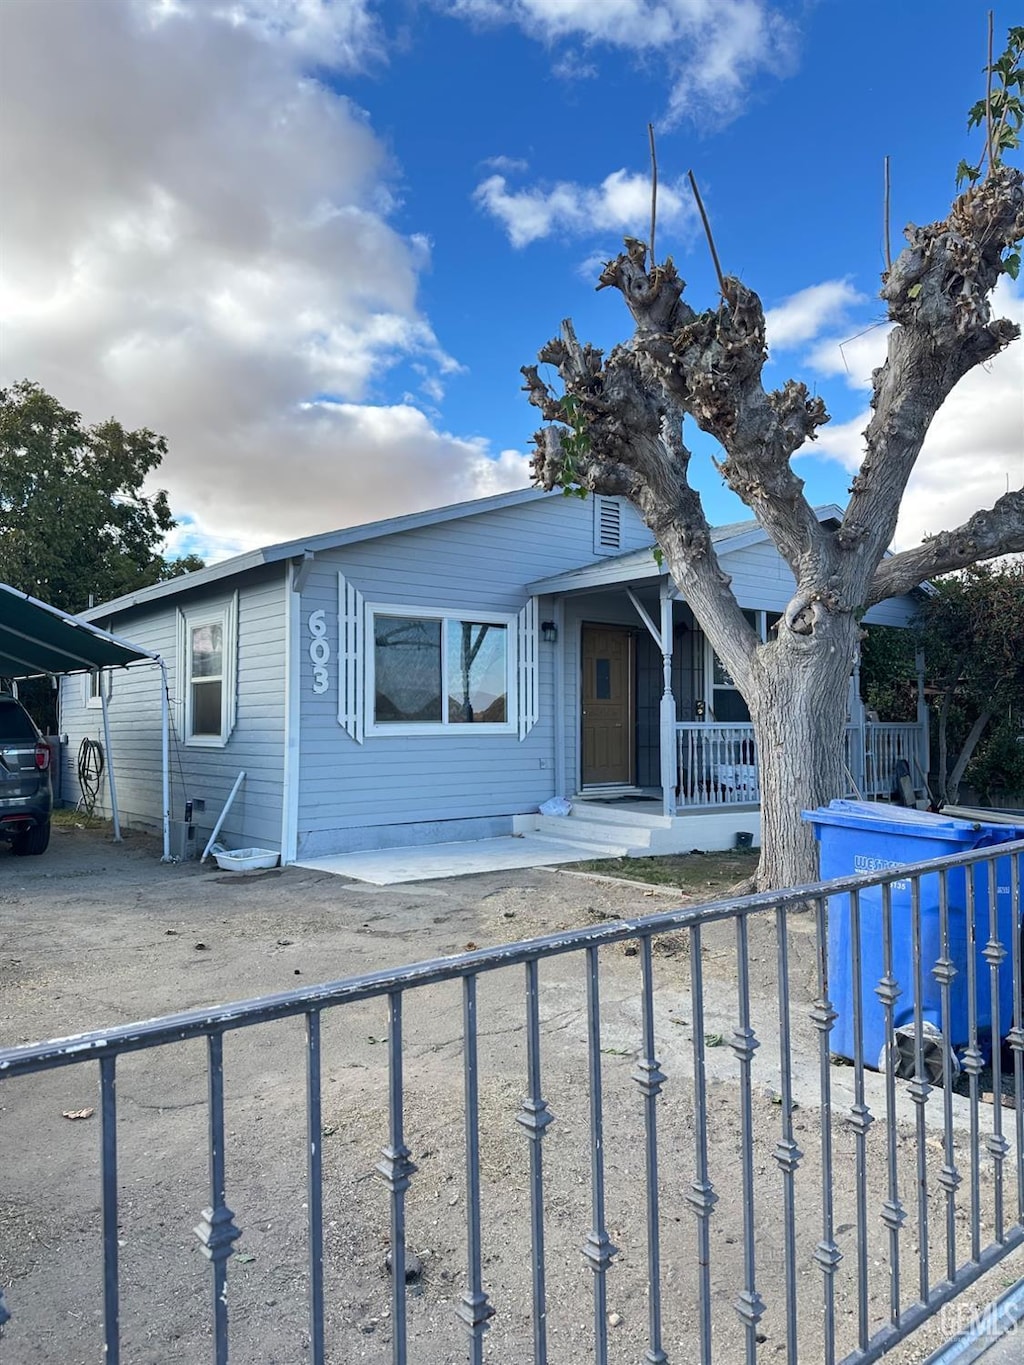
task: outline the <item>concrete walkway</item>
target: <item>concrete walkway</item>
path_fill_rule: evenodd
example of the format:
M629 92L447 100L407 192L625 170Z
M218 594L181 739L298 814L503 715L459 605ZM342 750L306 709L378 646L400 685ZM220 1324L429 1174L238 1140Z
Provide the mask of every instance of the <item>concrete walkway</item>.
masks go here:
M341 854L299 860L297 866L341 875L378 885L388 885L473 874L585 861L607 855L578 843L531 835L512 835L495 838Z

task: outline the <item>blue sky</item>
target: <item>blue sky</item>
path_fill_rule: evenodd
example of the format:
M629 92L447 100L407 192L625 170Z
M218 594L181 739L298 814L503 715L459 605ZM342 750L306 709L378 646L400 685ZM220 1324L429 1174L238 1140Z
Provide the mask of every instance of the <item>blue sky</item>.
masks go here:
M627 315L616 294L593 291L600 261L618 250L624 231L646 236L649 196L647 122L656 124L661 186L657 254L673 253L695 307L715 302L714 273L683 177L691 166L702 186L724 267L757 289L769 311L770 381L799 376L825 396L834 420L799 466L813 500L844 502L867 402L866 376L885 354L876 292L882 263L882 161L891 156L894 251L902 224L945 214L959 158L976 150L965 129L966 110L983 89L986 5L966 1L775 4L754 0L455 0L378 4L355 0L12 0L3 8L5 271L1 379L34 378L91 420L111 415L166 433L172 447L159 476L183 525L172 546L216 557L258 544L523 485L535 414L520 391L519 369L569 315L581 336L607 348L626 337ZM1021 348L966 379L930 436L899 527L902 544L958 522L1022 479ZM711 468L709 444L690 431L712 520L745 515ZM1021 320L1021 290L1003 283L999 311ZM995 5L996 42L1019 14Z

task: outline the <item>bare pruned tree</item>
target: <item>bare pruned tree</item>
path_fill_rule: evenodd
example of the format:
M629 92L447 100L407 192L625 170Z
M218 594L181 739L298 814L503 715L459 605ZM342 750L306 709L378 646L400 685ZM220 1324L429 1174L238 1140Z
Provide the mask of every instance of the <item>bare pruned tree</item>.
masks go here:
M933 576L1024 547L1024 489L1013 490L957 528L888 558L900 504L932 420L961 378L1019 337L1017 325L991 316L990 295L1002 272L1016 274L1024 228L1024 176L1004 162L1002 152L1015 145L1024 29L1013 31L1002 69L1002 103L990 95L985 106L986 157L978 167L960 167L971 182L942 221L905 230L907 246L882 276L881 294L892 322L886 362L872 374L872 416L864 435L864 454L841 525L821 525L790 462L829 417L823 402L795 379L768 391L761 376L767 358L763 307L759 295L735 277L723 275L718 305L695 313L671 259L655 265L643 242L631 239L601 274L598 287L618 289L633 319L633 335L607 355L578 341L570 321L538 354L561 377L560 393L542 379L536 366L523 367L528 395L546 422L535 438L534 478L538 484L627 497L653 533L675 582L749 706L758 745L762 793L762 853L757 882L764 887L800 884L815 877L813 837L799 814L843 792L843 738L849 676L864 610L890 596L908 591ZM746 620L716 556L701 498L689 480L690 453L683 441L683 417L689 417L722 446L721 475L752 512L792 571L797 585L773 639L763 644Z

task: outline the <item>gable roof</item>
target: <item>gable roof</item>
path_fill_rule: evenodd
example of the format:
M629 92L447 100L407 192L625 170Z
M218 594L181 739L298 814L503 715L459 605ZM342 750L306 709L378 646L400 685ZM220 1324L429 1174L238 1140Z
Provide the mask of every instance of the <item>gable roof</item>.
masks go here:
M15 678L89 671L157 658L153 654L5 584L0 583L0 675Z
M668 566L659 567L650 548L628 552L530 583L527 590L534 595L559 593L642 579L656 580L668 576ZM719 556L730 554L750 545L770 540L767 533L754 518L711 528L711 539ZM842 520L843 510L834 503L815 507L814 511L819 523Z
M560 495L532 487L367 523L279 543L244 553L197 571L138 590L94 607L81 614L83 619L92 620L223 580L259 567L352 544Z

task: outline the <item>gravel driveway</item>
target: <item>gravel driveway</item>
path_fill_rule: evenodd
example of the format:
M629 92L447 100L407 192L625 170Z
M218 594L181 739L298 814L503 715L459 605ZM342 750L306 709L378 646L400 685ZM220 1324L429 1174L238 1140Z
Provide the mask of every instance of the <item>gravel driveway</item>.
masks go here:
M193 864L162 866L156 843L138 835L115 847L99 832L63 828L43 858L19 859L0 852L0 1044L9 1045L272 992L673 905L636 887L537 869L383 888L293 868L244 877ZM4 1161L0 1190L0 1282L11 1317L0 1345L2 1365L73 1365L102 1359L97 1117L63 1117L96 1106L96 1067L76 1067L0 1084ZM118 1068L123 1361L202 1363L209 1359L209 1272L192 1231L207 1200L204 1049L191 1043L124 1058ZM228 1201L243 1232L229 1270L233 1363L291 1365L308 1357L305 1252L304 1051L299 1019L229 1033L226 1042ZM386 1137L387 1013L376 1000L324 1016L323 1105L328 1353L332 1362L390 1360L387 1197L372 1171ZM466 1359L465 1341L453 1313L465 1267L461 995L453 983L415 991L406 1003L406 1137L418 1168L408 1195L408 1241L424 1267L409 1292L411 1359L433 1365ZM574 955L541 964L544 1090L556 1119L544 1141L550 1351L553 1361L583 1361L592 1350L592 1276L578 1250L590 1224L590 1154L583 963ZM522 972L511 969L481 978L479 1008L485 1285L497 1312L486 1341L489 1360L527 1360L531 1335L527 1142L515 1119L526 1086ZM602 1037L609 1234L621 1251L608 1277L612 1361L637 1361L648 1344L642 1098L631 1076L639 1040L639 960L619 946L602 951ZM686 1201L694 1153L688 943L673 936L656 956L658 1051L668 1081L659 1104L665 1348L674 1365L696 1359L695 1219ZM727 1043L735 1018L734 931L720 925L705 931L707 1029L726 1043L707 1052L713 1182L721 1198L711 1221L717 1351L723 1365L743 1359L734 1301L743 1281L737 1064ZM781 1182L773 1155L779 1134L774 937L768 922L750 926L754 1027L763 1042L754 1062L756 1229L765 1360L783 1359ZM801 1361L821 1361L821 1273L812 1256L820 1231L820 1135L813 1030L806 1016L813 989L813 923L796 915L792 927L794 1037L805 1060L797 1079L796 1138L805 1154L798 1176L798 1268L801 1287ZM852 1072L832 1068L837 1091L836 1218L844 1259L837 1282L843 1351L855 1345L853 1137L842 1121ZM869 1273L874 1326L885 1320L890 1278L877 1212L884 1197L884 1122L872 1129L869 1171L872 1244ZM1021 1273L1019 1260L996 1271L957 1311L957 1324ZM887 1360L921 1361L943 1333L934 1326ZM913 1290L913 1217L902 1235L908 1300ZM901 1122L897 1139L911 1171L912 1129ZM885 1114L877 1086L868 1097L874 1114Z

